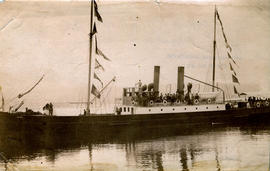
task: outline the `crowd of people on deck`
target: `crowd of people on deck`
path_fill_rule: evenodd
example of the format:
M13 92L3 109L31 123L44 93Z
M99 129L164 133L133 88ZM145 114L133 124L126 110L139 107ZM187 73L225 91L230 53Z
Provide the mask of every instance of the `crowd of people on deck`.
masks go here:
M141 96L138 92L135 97L132 98L132 101L138 103L138 105L147 106L148 104L152 105L154 103L160 103L169 104L180 103L184 101L184 96L178 92L176 93L171 94L167 93L163 95L162 93L160 94L157 92L143 92L142 91Z
M202 100L198 94L199 93L193 94L191 92L192 86L191 82L187 84L187 91L185 94L184 91L176 91L176 93L168 93L164 94L157 92L152 91L153 89L153 85L149 84L148 86L146 85L142 85L142 83L140 79L139 81L136 85L138 88L138 92L135 92L135 96L132 96L132 103L141 106L145 106L152 105L155 103L162 103L166 105L171 105L176 104L185 103L188 105L192 105ZM265 98L257 97L251 96L253 97L248 97L247 101L250 107L264 107L270 106L270 98Z
M270 103L270 98L265 98L257 97L251 96L253 97L248 97L248 102L251 108L252 107L262 107L264 106L268 107Z
M185 102L189 105L192 105L195 99L199 100L200 96L196 93L194 96L191 92L192 85L190 82L187 86L187 92L188 93L184 94L184 91L180 91L178 90L174 93L169 93L163 94L158 92L152 91L153 89L153 84L145 85L142 86L142 83L140 79L139 82L135 84L138 88L138 92L135 92L135 96L132 96L132 100L133 104L137 104L141 106L153 105L155 103L162 103L166 105L180 104L181 103ZM148 91L145 90L149 89L148 90Z

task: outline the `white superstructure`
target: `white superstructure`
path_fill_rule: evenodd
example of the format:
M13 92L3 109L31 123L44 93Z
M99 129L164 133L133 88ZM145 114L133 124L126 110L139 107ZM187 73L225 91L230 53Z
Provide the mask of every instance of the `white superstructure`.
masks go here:
M192 105L174 106L158 106L150 107L132 106L128 106L122 105L124 106L120 106L116 107L121 111L121 115L131 115L136 114L134 115L149 114L160 114L179 113L198 112L217 111L221 111L225 110L225 104L207 104L203 105Z

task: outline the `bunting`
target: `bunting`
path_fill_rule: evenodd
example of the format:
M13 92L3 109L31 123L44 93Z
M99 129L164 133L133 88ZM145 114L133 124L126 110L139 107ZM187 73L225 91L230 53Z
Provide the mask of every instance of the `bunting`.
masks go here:
M103 88L103 83L99 77L98 77L96 73L94 73L94 78L97 79L101 84Z
M96 53L96 54L102 56L105 60L112 61L100 50L97 46L97 38L95 37Z
M101 50L96 47L96 54L100 55L101 56L106 60L111 61Z
M239 94L235 86L234 87L234 93L238 95L239 97Z
M94 85L95 84L92 84L92 88L91 93L97 97L97 98L101 98L99 97L101 96L99 91L98 90Z
M94 13L97 18L98 21L103 22L103 20L101 16L98 11L98 7L96 1L94 0Z
M222 32L223 37L226 45L228 58L237 66L236 62L235 61L232 57L230 53L232 52L232 49L228 42L227 37L226 37L222 21L221 20L218 12L216 9L216 16L220 24L220 25ZM229 62L230 68L231 71L233 72L232 77L232 81L233 83L237 83L240 84L238 78L236 77L236 73L231 63L232 62ZM239 97L239 94L235 86L233 86L234 92L236 95L237 93Z
M230 58L233 62L233 63L237 65L235 61L231 56L229 52L227 52L228 58Z
M97 59L95 59L95 69L99 69L100 68L104 71L105 71L104 67L99 63Z
M229 63L230 67L230 69L234 74L236 77L236 73L233 68L231 64L232 63Z
M224 29L223 24L220 18L218 11L216 9L216 14L220 24L222 31L222 32L226 46L226 49L227 47L230 51L231 53L232 49L230 45L229 45L226 37Z
M232 80L235 84L236 83L240 84L237 77L234 75L232 75Z
M94 24L92 32L90 36L92 36L89 38L92 38L97 32L96 23L94 21Z

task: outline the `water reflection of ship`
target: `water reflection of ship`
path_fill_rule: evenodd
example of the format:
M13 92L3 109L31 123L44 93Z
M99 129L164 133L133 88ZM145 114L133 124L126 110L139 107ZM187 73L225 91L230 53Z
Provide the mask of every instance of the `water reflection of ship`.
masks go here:
M152 142L141 142L137 144L136 143L126 144L125 143L126 148L127 158L128 163L136 163L136 168L153 169L160 170L164 170L164 165L168 166L168 164L163 162L164 157L169 158L177 158L178 163L169 163L172 165L176 165L177 168L182 168L183 171L185 171L189 170L188 168L192 167L193 163L195 163L195 159L196 155L200 153L200 148L198 144L197 148L192 144L188 144L182 143L179 141L180 137L175 137L174 141L155 141L155 143L153 146ZM171 151L170 153L170 150L174 150L173 152Z
M224 125L215 127L209 126L194 127L187 129L180 126L175 127L171 126L164 127L142 128L135 127L123 129L119 129L114 131L110 130L93 131L93 133L85 134L81 134L77 131L61 134L57 134L53 131L48 131L38 134L34 132L10 131L1 132L0 141L0 152L10 161L15 161L22 158L29 160L33 160L38 157L45 156L47 161L54 162L55 159L60 157L62 152L68 150L73 151L80 150L81 147L88 147L89 155L93 155L91 151L95 145L110 144L119 144L119 148L123 148L125 150L127 163L131 165L135 163L135 168L151 168L159 170L168 166L168 156L178 160L177 167L187 171L190 168L196 166L196 156L200 155L204 152L200 151L205 148L204 145L208 143L208 138L204 137L210 133L219 134L219 132L226 131L227 127ZM269 129L269 128L262 124L263 125L237 125L244 134L247 132L252 132L252 134ZM215 158L217 168L219 159L217 151ZM166 162L163 161L166 155Z

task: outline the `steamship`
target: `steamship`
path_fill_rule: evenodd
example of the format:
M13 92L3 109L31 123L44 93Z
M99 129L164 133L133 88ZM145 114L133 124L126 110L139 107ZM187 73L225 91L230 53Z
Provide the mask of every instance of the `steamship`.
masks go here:
M115 105L113 113L103 114L95 114L90 112L91 94L98 98L102 95L102 91L116 78L113 78L102 90L98 91L96 87L91 84L91 78L99 79L93 70L102 67L97 59L92 59L93 39L96 33L96 26L94 22L94 13L98 21L102 21L101 17L97 10L98 10L96 2L92 0L91 5L90 30L89 39L90 46L89 51L88 95L85 114L76 116L51 116L38 112L29 111L23 112L16 112L12 111L0 113L0 124L2 128L13 129L20 129L25 128L35 130L51 129L55 131L58 130L67 130L71 129L82 130L105 129L117 126L146 126L179 124L182 125L205 124L211 124L233 122L251 122L262 121L268 118L270 114L269 99L255 98L250 97L242 100L231 101L225 98L225 90L215 85L215 68L216 34L216 23L219 21L223 31L223 26L216 8L214 14L214 30L213 53L213 82L210 84L189 76L184 73L184 67L178 67L177 84L177 89L176 93L163 95L159 90L160 74L160 66L154 66L154 76L153 83L147 85L140 85L136 87L129 87L123 88L122 98ZM206 94L192 93L192 84L187 84L185 91L184 88L184 78L189 79L212 88L212 91ZM228 52L228 59L235 63L230 54L231 49L226 38L225 34L223 34ZM96 41L95 48L95 53L107 60L109 59L98 49ZM239 82L235 74L232 76L233 82ZM91 69L91 62L95 62L95 68ZM234 71L230 62L231 71ZM21 99L24 94L17 97Z

